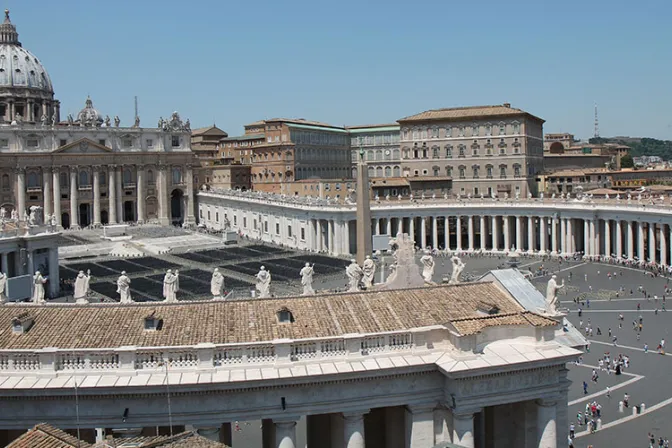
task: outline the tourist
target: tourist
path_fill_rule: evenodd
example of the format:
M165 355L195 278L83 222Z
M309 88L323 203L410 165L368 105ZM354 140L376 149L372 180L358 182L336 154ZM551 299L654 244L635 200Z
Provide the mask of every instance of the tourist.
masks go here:
M626 393L624 394L623 403L625 408L628 408L629 406L629 398L630 398L628 394Z
M570 424L569 431L570 439L574 439L575 437L575 426L574 424Z
M584 380L583 382L583 387L584 395L587 395L588 393L587 391L588 385Z

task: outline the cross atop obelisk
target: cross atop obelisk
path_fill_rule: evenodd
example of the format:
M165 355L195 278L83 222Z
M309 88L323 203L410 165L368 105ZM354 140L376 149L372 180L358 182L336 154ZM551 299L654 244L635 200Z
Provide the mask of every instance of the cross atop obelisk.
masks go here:
M357 208L356 219L357 250L356 259L357 263L362 267L367 255L371 255L372 251L372 241L371 224L370 201L368 171L368 167L364 159L364 151L362 147L362 140L359 136L359 160L357 166L356 201Z

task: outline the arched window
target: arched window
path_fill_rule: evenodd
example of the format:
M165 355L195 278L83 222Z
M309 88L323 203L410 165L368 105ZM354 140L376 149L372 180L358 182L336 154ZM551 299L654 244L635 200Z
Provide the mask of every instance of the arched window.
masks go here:
M400 150L398 149L393 149L392 154L392 159L395 160L399 160L400 158Z
M401 173L400 167L398 166L394 166L393 169L393 176L398 177L400 177Z
M383 154L382 150L377 150L375 153L376 160L382 160L383 158Z
M505 179L507 177L506 172L506 167L505 165L501 165L500 168L500 177L501 179Z
M446 175L449 177L452 177L452 173L453 167L451 166L447 166L445 167L446 171Z
M487 178L492 179L493 175L493 169L492 165L488 165L487 167L486 165L486 176Z
M83 170L79 172L79 186L88 186L90 185L89 178L89 174L87 171Z
M460 145L459 148L459 157L465 157L465 147L464 145Z
M473 177L474 179L478 179L479 177L479 166L477 165L475 165L472 167L473 171Z
M123 182L125 185L133 183L132 177L132 173L130 169L129 168L125 168L123 172Z
M155 183L153 170L148 170L147 173L147 183L151 185Z
M452 158L452 151L453 147L450 145L445 146L446 158Z
M386 166L384 170L384 173L385 177L390 177L392 175L392 171L391 167L387 166Z
M30 188L34 188L39 187L39 178L37 173L35 172L29 172L27 178L27 187Z
M459 169L459 178L461 179L465 179L466 176L465 175L466 170L464 166L460 166Z
M379 167L376 167L376 177L383 177L383 168L381 166L377 166Z
M182 182L182 172L180 168L176 167L172 169L172 183L175 184L181 184Z
M517 164L515 164L514 166L513 164L514 172L514 177L517 178L521 176L521 166Z
M436 159L440 157L440 149L438 146L434 146L433 148L432 146L432 158Z
M368 173L369 177L375 177L375 170L373 166L369 166L368 169Z

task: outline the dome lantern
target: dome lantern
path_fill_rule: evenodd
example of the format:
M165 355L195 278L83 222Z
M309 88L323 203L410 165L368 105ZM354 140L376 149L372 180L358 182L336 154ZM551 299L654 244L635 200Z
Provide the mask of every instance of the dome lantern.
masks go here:
M18 33L15 26L11 22L9 15L9 11L7 8L5 11L5 18L4 22L0 26L0 44L5 44L21 46L21 44L18 40Z

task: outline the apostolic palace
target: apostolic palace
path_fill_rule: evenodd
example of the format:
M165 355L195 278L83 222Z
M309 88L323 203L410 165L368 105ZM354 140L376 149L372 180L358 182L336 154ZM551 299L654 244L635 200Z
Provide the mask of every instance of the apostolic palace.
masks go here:
M303 119L273 118L247 124L243 136L230 136L215 126L195 129L175 111L146 128L137 116L129 127L97 109L88 97L79 113L63 117L49 75L39 60L23 47L7 10L0 34L0 445L12 448L249 447L235 442L240 422L256 422L260 448L348 448L554 448L567 445L569 387L567 363L578 361L587 342L556 305L563 283L545 279L546 296L516 266L465 277L460 255L572 257L668 266L672 257L672 204L664 195L611 191L550 194L539 188L544 169L543 119L508 104L430 110L388 124L341 127ZM451 251L453 268L450 280L435 274L431 249Z

